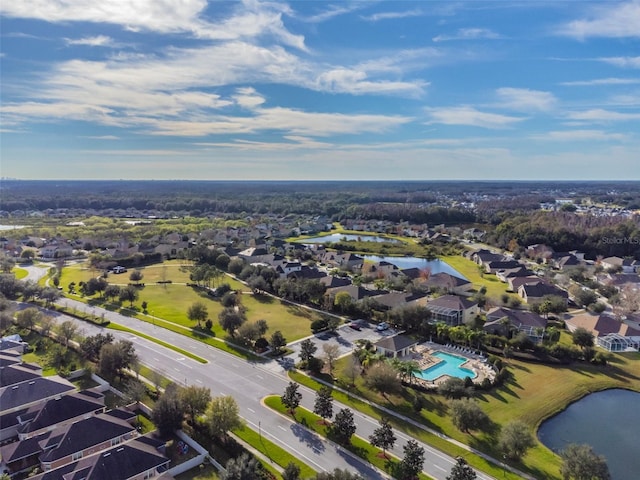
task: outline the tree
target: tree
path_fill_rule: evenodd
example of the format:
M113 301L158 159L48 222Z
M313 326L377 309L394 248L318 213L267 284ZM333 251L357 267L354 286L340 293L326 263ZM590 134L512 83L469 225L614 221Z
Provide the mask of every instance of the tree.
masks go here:
M132 342L127 340L120 340L116 343L111 343L103 345L101 349L98 363L98 367L100 374L108 379L113 379L117 376L122 376L124 370L130 367L133 362L137 360L137 356Z
M499 448L507 458L514 460L519 460L523 457L527 450L535 446L535 440L528 427L524 422L518 420L514 420L505 425L500 433L498 444Z
M246 318L244 314L241 310L233 308L224 308L220 313L218 317L221 327L232 337L234 337L236 329L245 322Z
M475 480L477 476L476 472L471 468L463 457L458 456L456 459L456 463L453 467L450 473L446 478L446 480Z
M350 296L348 292L343 291L336 293L334 300L334 305L343 313L347 312L352 307L353 301L352 297Z
M43 288L34 281L29 280L24 283L22 291L22 297L25 302L28 302L35 298L40 296Z
M301 471L300 467L296 464L292 462L289 462L284 469L282 473L282 480L299 480Z
M125 390L125 394L127 399L132 402L138 403L143 401L146 396L147 391L145 385L140 381L136 379L132 379L127 382Z
M316 475L315 480L365 480L362 476L356 473L353 473L349 471L336 468L331 472L321 472Z
M611 477L604 457L595 453L590 445L582 444L569 444L560 454L563 462L561 468L561 474L564 480L609 480Z
M242 421L239 414L239 409L235 399L231 396L221 396L212 398L208 404L204 414L204 421L211 435L221 439L226 440L228 431L242 427Z
M332 417L333 413L333 400L332 393L330 388L326 386L322 386L316 393L316 394L313 412L318 415L325 420Z
M329 374L333 376L333 370L335 362L339 356L339 346L336 344L332 344L326 343L322 346L324 354L324 359L329 370Z
M130 306L133 307L133 303L138 299L139 294L138 290L135 286L131 285L127 285L126 287L120 289L119 298L121 302L128 301L130 302Z
M7 299L14 300L20 295L23 289L23 281L17 280L13 274L0 274L0 294L4 295Z
M572 340L574 344L582 348L583 350L589 347L593 347L594 343L593 336L591 332L586 329L582 327L577 327L572 333Z
M317 345L310 339L304 339L300 344L300 348L299 357L302 363L306 366L317 351Z
M192 321L196 321L199 328L201 327L201 323L207 319L208 315L208 310L205 304L201 302L196 302L188 308L187 317Z
M179 398L183 408L191 424L194 425L197 417L203 413L204 413L211 400L211 393L209 388L194 386L188 386L188 387L180 389L179 394Z
M262 478L261 465L255 457L246 452L235 458L231 458L227 463L223 472L219 476L221 480L255 480Z
M386 362L377 362L371 367L369 369L365 378L365 385L371 389L378 392L385 397L387 396L385 395L399 392L402 388L401 383L396 370Z
M362 367L358 358L356 354L351 354L348 359L347 363L343 370L343 375L350 380L350 384L353 385L355 384L355 381L362 371Z
M4 256L0 257L0 269L3 273L7 274L11 272L14 267L16 262L13 258L7 256Z
M75 323L70 320L66 320L59 325L56 329L58 337L64 344L67 348L69 343L78 332L79 328Z
M476 430L481 428L488 423L488 417L480 407L477 402L468 398L455 400L451 401L451 415L453 424L461 431L465 433L469 433L469 430Z
M281 397L281 401L284 406L288 409L290 413L295 414L295 409L299 406L302 396L302 394L298 391L299 387L298 383L290 381Z
M270 344L274 355L279 355L284 347L287 345L287 341L280 330L276 330L272 335L270 339Z
M465 385L465 381L459 378L451 377L446 380L438 385L438 392L448 398L459 399L459 398L468 397L471 395L471 390Z
M108 300L112 300L116 298L119 298L121 290L121 288L117 285L109 284L105 289L104 293L104 297L108 299ZM69 287L70 289L71 287L71 283Z
M45 337L49 336L50 333L54 327L55 323L54 319L51 316L43 315L40 319L39 324L40 330L40 334Z
M25 309L18 312L15 316L17 325L21 328L30 330L41 320L42 314L39 310L33 307L30 307Z
M137 284L143 279L144 275L142 271L138 269L134 269L130 274L129 277L130 281L134 282Z
M55 301L61 298L62 294L57 288L51 287L46 287L42 289L40 294L40 298L45 301L45 307L49 308Z
M102 334L104 333L99 333L93 336L85 337L80 343L80 349L83 355L90 360L94 360L98 359L101 350L104 345L108 344L113 343L114 339L113 335L110 333Z
M184 415L184 411L179 399L179 387L173 383L168 385L163 393L156 402L152 410L152 420L162 435L167 435L181 428Z
M372 435L368 437L370 442L374 447L382 448L384 457L386 458L386 450L393 447L394 443L395 445L396 438L393 432L390 422L384 417L380 417L380 426L374 430Z
M403 450L404 456L400 463L397 466L397 477L401 480L410 480L416 478L422 470L424 463L424 456L425 450L414 440L410 440L404 445Z
M331 428L331 432L339 443L348 444L352 436L356 432L356 427L352 410L343 407L336 415Z

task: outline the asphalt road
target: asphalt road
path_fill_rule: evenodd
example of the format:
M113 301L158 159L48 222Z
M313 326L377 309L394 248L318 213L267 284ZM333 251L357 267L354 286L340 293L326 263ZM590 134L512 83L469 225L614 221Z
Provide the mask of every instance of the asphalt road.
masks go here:
M230 395L236 400L242 417L250 427L299 458L317 471L332 471L335 467L359 472L364 478L374 480L388 478L385 474L336 445L317 436L291 420L276 413L261 404L261 400L268 395L281 395L289 381L282 365L274 361L264 364L250 363L232 355L166 329L125 316L66 298L58 302L82 310L94 310L98 314L104 313L109 320L154 337L193 353L207 360L205 365L155 343L128 333L109 330L117 339L127 339L133 342L137 353L142 363L182 385L197 385L209 388L213 396ZM423 443L425 450L424 472L438 480L444 480L454 464L454 459ZM355 330L344 326L341 336L315 340L321 348L323 341L338 342L342 353L349 351L354 340L364 336L374 338L380 334L372 329ZM377 421L358 412L354 412L358 435L366 439L378 425ZM105 329L61 314L55 314L57 323L69 319L79 324L83 335L93 335ZM411 437L395 431L398 440L390 452L401 458L403 454L402 448ZM300 387L303 397L301 405L309 409L313 408L315 394L312 390ZM487 480L492 478L478 471L478 479ZM334 412L347 407L336 402L334 406ZM35 269L28 278L38 275Z

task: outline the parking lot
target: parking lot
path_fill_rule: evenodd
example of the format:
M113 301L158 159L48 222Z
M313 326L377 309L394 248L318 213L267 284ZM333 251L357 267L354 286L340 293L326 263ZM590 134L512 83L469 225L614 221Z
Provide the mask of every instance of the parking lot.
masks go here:
M357 329L349 323L340 327L334 332L324 332L308 337L315 343L318 348L316 354L317 358L322 358L323 352L323 345L328 344L338 344L340 356L348 355L355 347L355 342L361 339L370 341L373 343L384 337L397 333L391 328L381 331L376 330L376 324L371 324L363 320L359 320ZM300 340L287 346L294 352L287 356L286 364L297 363L299 360L300 342L305 339Z

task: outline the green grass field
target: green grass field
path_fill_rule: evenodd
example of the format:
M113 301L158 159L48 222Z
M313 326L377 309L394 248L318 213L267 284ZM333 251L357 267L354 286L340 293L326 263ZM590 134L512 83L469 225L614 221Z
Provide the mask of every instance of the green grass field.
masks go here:
M18 267L13 267L12 272L17 280L20 280L28 276L28 271L22 268Z
M103 303L99 296L83 298L75 295L69 298L78 299L113 310L119 310L123 307L122 313L135 316L150 322L156 317L183 327L193 328L196 324L187 318L186 312L191 304L200 301L207 306L209 317L213 322L212 333L219 338L223 338L227 335L218 324L217 317L223 308L218 299L213 299L202 290L184 285L188 279L188 273L181 271L181 265L176 261L167 263L166 271L163 264L142 268L145 286L140 288L139 297L131 310L128 303L107 305ZM289 342L310 335L310 323L322 316L317 312L285 302L267 295L252 295L247 286L226 275L223 283L229 283L232 289L244 292L241 296L241 303L245 307L248 321L266 320L269 326L267 337L279 329ZM70 282L87 281L100 272L87 269L84 263L63 268L60 285L66 290ZM109 283L128 283L128 272L120 275L111 274L108 278ZM168 279L175 283L159 285L153 283L164 278ZM142 314L142 301L147 302L147 316Z
M503 386L488 393L479 393L477 398L482 408L490 417L493 426L485 432L462 433L455 428L449 417L449 402L441 396L404 389L403 394L385 398L367 389L361 377L357 378L353 393L415 419L429 427L497 458L502 458L496 446L500 427L512 420L519 419L527 423L534 433L543 420L561 411L569 404L589 393L609 388L626 388L640 392L640 353L613 354L613 359L609 366L603 367L578 363L568 366L552 366L518 361L511 359L507 361L513 376ZM560 458L538 442L536 447L529 451L522 461L512 465L540 479L559 479ZM348 358L343 358L337 362L336 373L343 386L349 382L342 374ZM425 407L418 416L413 412L411 402L418 394L422 397ZM354 408L377 417L377 413L361 402L349 403ZM424 440L453 455L459 454L439 442L435 443L429 438ZM302 375L295 374L294 380L308 384ZM467 457L474 466L479 467L471 458ZM407 433L417 434L411 430Z
M491 298L496 305L502 305L501 296L506 293L511 297L519 298L517 294L511 292L507 292L508 284L502 282L493 274L480 274L477 264L470 260L459 255L447 255L440 258L470 281L473 285L475 290L479 290L483 285L487 290L487 297Z

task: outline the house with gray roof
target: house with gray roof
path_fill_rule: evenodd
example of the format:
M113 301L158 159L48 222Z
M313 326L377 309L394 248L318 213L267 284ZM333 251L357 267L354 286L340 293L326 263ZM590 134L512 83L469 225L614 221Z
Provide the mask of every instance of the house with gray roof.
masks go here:
M0 388L0 414L4 414L16 410L36 404L44 400L51 399L62 396L75 391L75 386L67 380L57 375L46 377L41 377L26 381L16 384Z
M438 291L446 293L451 293L459 295L468 295L473 288L473 284L467 280L450 274L445 272L440 272L429 276L423 283L429 287L433 291Z
M480 311L477 303L462 297L454 295L444 295L434 299L427 303L427 307L431 313L431 321L436 322L443 322L450 326L454 326L470 322L480 313Z
M509 337L510 327L519 332L524 332L532 341L537 342L542 341L548 320L531 311L511 309L502 307L496 307L487 312L487 319L483 327L484 331Z

